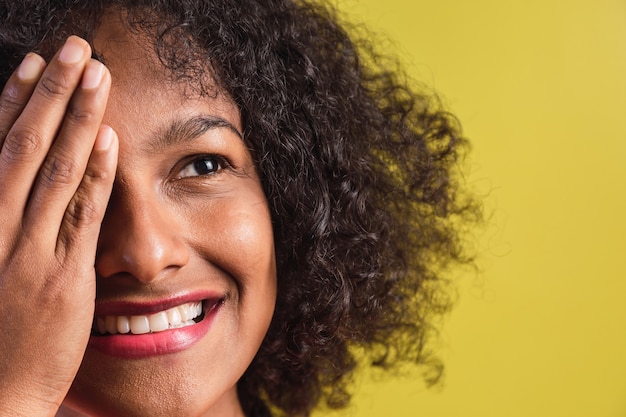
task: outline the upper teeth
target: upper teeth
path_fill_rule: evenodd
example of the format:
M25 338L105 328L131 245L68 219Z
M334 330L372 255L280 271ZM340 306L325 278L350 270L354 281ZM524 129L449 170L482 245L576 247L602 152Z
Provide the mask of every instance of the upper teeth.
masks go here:
M96 318L95 329L101 334L125 334L129 333L136 334L144 334L152 332L158 332L170 329L182 327L195 324L193 319L199 317L202 313L202 302L191 302L163 311L147 315L125 316L101 316Z

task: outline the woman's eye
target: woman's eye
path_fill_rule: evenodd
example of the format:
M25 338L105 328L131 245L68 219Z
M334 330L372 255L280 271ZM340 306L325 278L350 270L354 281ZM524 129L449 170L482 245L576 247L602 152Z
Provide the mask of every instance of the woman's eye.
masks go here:
M222 162L220 158L215 156L205 156L194 160L189 163L182 168L177 178L181 178L197 176L205 176L213 174L220 170L222 167Z

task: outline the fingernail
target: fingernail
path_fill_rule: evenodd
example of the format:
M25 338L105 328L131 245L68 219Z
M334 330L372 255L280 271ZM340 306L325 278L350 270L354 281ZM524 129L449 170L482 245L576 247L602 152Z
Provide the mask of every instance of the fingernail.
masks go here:
M82 89L90 89L95 88L100 85L104 72L104 65L98 61L92 59L88 64L83 74L81 85Z
M45 65L45 61L39 55L32 53L28 53L25 57L19 67L17 73L18 78L22 80L32 80L38 77L43 69Z
M71 64L77 63L84 57L85 50L83 42L76 37L71 37L67 39L67 40L60 53L58 57L59 61L64 63Z
M110 148L113 141L114 134L115 134L112 128L106 125L103 125L100 130L95 142L94 147L95 150L102 151L108 150Z

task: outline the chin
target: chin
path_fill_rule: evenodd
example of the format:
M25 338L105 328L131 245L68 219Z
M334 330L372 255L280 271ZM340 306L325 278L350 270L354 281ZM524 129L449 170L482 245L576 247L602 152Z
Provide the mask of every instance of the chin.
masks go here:
M93 349L88 349L78 374L63 405L85 416L96 417L170 417L174 416L189 417L238 415L235 411L240 409L236 387L237 381L246 368L225 360L215 361L219 366L212 366L208 354L198 353L191 349L179 353L141 359L114 358Z

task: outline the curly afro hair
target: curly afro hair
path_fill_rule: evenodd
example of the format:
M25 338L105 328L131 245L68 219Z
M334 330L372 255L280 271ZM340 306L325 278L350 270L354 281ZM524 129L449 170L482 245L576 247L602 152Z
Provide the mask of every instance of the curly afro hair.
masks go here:
M271 327L258 354L238 384L238 391L247 416L307 416L316 406L343 407L349 402L349 378L359 360L384 368L410 361L424 366L427 383L434 383L441 373L440 365L426 345L433 332L433 319L448 310L450 303L444 273L451 264L470 262L463 249L463 227L481 216L474 200L459 191L456 167L467 146L455 118L441 108L435 96L412 89L394 61L379 55L366 37L359 41L353 40L331 6L296 0L93 0L0 1L0 82L4 83L26 53L34 50L48 59L67 36L74 33L91 41L105 11L118 10L130 29L149 35L160 58L173 77L185 80L205 94L226 93L241 109L245 138L255 159L272 214L278 266L278 302ZM201 85L201 73L209 67L216 86Z

